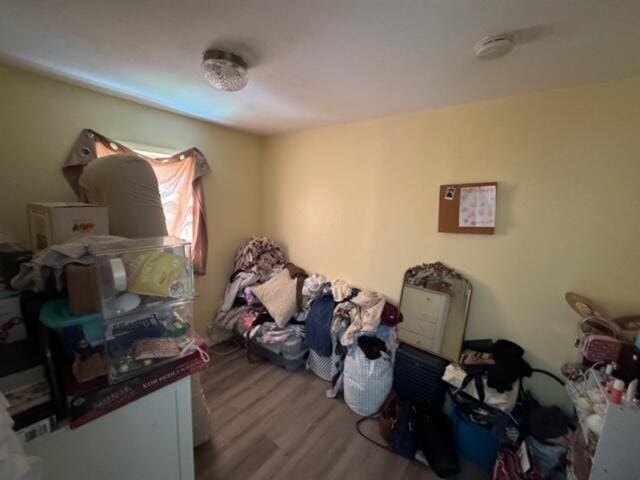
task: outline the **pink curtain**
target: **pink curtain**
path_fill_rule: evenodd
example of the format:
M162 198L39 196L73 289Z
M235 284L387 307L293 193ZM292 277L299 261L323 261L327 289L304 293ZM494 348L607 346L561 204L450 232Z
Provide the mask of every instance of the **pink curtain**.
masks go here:
M197 148L192 148L165 158L150 158L140 155L123 145L91 130L85 129L79 135L63 168L64 175L76 193L80 198L81 192L78 181L84 167L94 159L116 154L137 155L150 163L157 177L169 234L192 242L194 271L199 274L206 274L208 242L204 193L202 183L202 177L211 171L206 158Z

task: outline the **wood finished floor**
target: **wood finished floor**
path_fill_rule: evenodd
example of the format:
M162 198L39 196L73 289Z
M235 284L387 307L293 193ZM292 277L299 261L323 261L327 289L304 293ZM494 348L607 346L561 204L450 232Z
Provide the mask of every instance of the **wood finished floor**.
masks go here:
M267 363L247 363L245 349L225 356L211 356L211 366L202 375L204 390L212 415L213 439L195 449L196 476L198 480L337 480L346 479L389 480L436 479L435 474L427 468L381 449L359 436L355 429L355 422L359 417L346 406L342 399L332 400L326 398L324 393L329 384L308 371L289 372ZM462 480L482 480L491 478L487 473L466 465L462 473L454 478ZM372 421L365 430L375 437L377 425ZM217 346L222 351L230 345Z

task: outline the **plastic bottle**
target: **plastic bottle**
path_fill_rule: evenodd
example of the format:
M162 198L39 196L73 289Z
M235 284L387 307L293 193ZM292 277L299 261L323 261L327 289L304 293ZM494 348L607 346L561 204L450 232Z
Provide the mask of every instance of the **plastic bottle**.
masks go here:
M622 402L625 386L624 381L619 379L614 379L610 395L610 400L613 404L620 405Z

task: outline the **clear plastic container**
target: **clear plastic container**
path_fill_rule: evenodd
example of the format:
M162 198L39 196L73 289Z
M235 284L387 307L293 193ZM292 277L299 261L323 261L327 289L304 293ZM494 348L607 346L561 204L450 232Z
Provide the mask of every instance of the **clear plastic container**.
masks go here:
M175 237L154 237L119 241L95 247L96 263L99 272L102 314L105 322L124 314L153 310L173 302L193 300L195 293L190 244Z
M255 341L251 347L252 352L258 355L272 363L280 367L290 371L297 371L305 366L308 350L301 351L298 355L290 357L274 351L266 347L266 345Z
M262 340L258 338L256 341L258 343L263 347L268 350L276 354L280 354L282 349L282 342L271 343L267 343Z
M306 350L306 346L302 337L292 337L282 342L281 354L289 359L298 357L302 352Z
M112 319L106 323L105 332L105 352L108 364L108 374L110 383L116 383L148 371L192 353L193 349L183 350L184 346L193 338L190 325L193 317L193 303L189 301L173 302L155 309L146 309Z
M140 374L189 354L194 350L184 347L193 338L189 325L193 324L193 300L195 293L190 244L175 237L156 237L150 238L121 240L93 247L100 285L101 309L104 326L104 346L108 364L108 375L110 383L116 383Z

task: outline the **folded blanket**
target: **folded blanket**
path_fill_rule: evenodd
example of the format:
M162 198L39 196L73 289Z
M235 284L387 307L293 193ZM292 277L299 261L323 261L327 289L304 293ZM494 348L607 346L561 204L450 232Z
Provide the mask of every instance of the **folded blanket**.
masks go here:
M30 261L21 264L19 272L11 281L12 288L19 290L30 290L36 292L44 291L50 274L54 276L56 288L59 292L63 287L62 276L65 266L71 263L77 263L89 266L95 262L95 247L104 245L113 242L126 240L122 237L103 235L85 236L58 245L54 245L38 252Z

